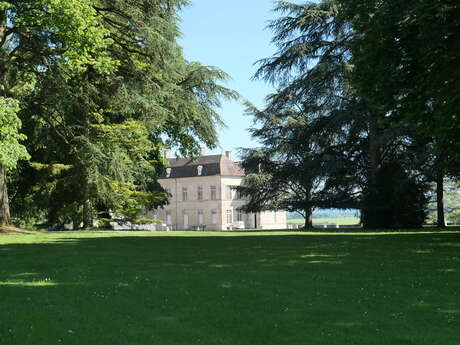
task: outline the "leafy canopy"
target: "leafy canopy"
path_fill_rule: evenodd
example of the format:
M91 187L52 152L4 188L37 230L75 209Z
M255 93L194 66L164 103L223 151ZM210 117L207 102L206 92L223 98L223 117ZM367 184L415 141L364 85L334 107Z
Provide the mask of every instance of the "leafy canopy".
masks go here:
M16 114L19 112L19 102L10 98L0 97L0 164L1 164L9 168L14 168L19 160L28 159L29 157L25 146L20 143L27 138L26 136L20 133L21 121Z
M67 64L76 68L84 68L89 65L100 71L107 72L113 70L117 66L118 62L110 57L107 52L107 48L112 42L108 30L102 26L101 16L95 9L93 0L31 0L27 1L1 1L0 6L4 12L2 19L6 25L6 31L1 39L7 43L7 49L3 49L2 53L4 61L8 59L17 63L27 63L40 64L45 67L50 61L58 59Z

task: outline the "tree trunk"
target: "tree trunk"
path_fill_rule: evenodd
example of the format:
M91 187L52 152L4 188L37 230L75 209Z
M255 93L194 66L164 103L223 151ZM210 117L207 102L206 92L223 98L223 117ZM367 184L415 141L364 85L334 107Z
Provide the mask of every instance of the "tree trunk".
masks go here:
M8 195L7 186L7 175L6 168L0 161L0 225L10 225L10 212ZM7 11L3 9L0 13L0 40L3 40L6 33L6 25ZM6 68L5 63L0 63L0 83L5 86L4 81L6 73ZM4 45L0 47L0 48L0 49L4 49ZM4 92L2 91L2 97Z
M376 221L375 215L378 211L377 198L378 193L377 178L380 162L380 149L379 136L377 122L377 116L373 113L369 118L368 147L368 177L366 194L364 200L366 201L362 207L362 222L364 227L374 227L379 226Z
M93 214L92 203L90 199L85 199L83 205L83 228L85 229L92 228L93 226Z
M305 213L305 219L304 228L307 229L313 229L312 214L312 207L306 207L304 211Z
M10 223L10 212L8 195L7 188L7 179L6 168L4 165L0 164L0 225L9 225Z
M82 213L83 221L83 228L86 229L93 227L93 205L92 205L90 188L89 174L88 169L84 166L85 171L83 175L84 179L83 184L84 191L83 189L83 215Z
M446 227L445 219L444 206L444 175L442 171L442 169L439 169L437 174L436 181L436 188L437 210L437 226L442 229Z
M379 167L380 154L379 153L380 149L378 131L377 124L377 120L376 116L371 116L369 124L369 132L368 136L369 144L369 185L370 189L375 188L376 182L376 177Z
M0 13L0 40L3 41L4 37L6 34L7 26L6 28L7 18L7 10L1 10ZM0 49L4 49L4 45L0 47Z

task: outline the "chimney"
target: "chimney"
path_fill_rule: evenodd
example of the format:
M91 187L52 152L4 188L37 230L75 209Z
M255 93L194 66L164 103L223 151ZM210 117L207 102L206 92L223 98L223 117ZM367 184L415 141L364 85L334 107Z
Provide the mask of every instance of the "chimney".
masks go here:
M205 147L200 147L200 155L203 156L205 155L206 151Z
M226 151L225 154L226 157L230 160L232 160L232 152L230 151Z

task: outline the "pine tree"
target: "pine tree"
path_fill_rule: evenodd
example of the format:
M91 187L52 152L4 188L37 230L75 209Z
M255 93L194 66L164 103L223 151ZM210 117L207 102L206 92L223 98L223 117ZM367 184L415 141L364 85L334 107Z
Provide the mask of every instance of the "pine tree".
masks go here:
M247 193L253 206L265 207L275 201L273 207L281 203L275 197L277 188L282 201L291 200L312 207L361 208L363 215L375 214L384 201L378 198L381 189L392 180L380 178L383 169L393 161L404 162L411 152L408 148L414 143L414 130L404 122L394 124L387 121L387 112L385 108L375 106L353 88L352 81L354 73L351 48L356 37L348 19L342 16L337 1L325 0L318 3L294 4L280 0L276 9L284 15L269 26L274 30L274 43L280 48L274 57L262 60L256 76L277 85L276 93L267 97L267 107L259 112L253 112L257 121L261 120L261 127L253 130L254 136L262 142L262 150L249 150L243 163L246 167L269 166L261 171L268 174L260 184L255 179L247 181ZM417 169L404 164L405 178L411 183L420 184L420 190L424 190L422 181L416 177ZM270 194L255 193L256 187L265 183ZM371 216L364 216L365 226L376 226ZM403 222L395 218L394 226L404 226ZM292 121L294 112L299 120ZM270 167L264 160L278 168ZM312 210L306 212L309 227L308 216ZM424 199L414 194L414 198ZM309 192L299 194L300 190Z

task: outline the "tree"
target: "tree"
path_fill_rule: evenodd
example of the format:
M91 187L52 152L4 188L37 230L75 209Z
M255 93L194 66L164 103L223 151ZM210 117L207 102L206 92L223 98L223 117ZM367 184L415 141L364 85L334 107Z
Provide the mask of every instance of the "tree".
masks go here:
M30 186L34 193L40 193L48 202L42 205L51 225L59 225L71 221L78 227L81 222L85 228L93 226L94 219L123 215L133 220L144 211L165 204L167 196L155 179L163 169L162 152L166 146L174 145L186 154L197 154L200 141L211 147L217 142L216 127L223 124L216 110L222 98L236 98L236 93L218 84L228 76L220 70L185 60L176 41L178 33L176 13L184 1L149 0L144 2L108 1L95 8L112 41L106 48L107 57L114 61L124 61L109 73L102 73L91 66L76 71L58 62L53 62L38 78L39 89L30 100L30 107L24 116L39 119L30 123L30 132L50 133L39 142L31 142L32 167L37 170L36 175L42 175L39 189Z
M380 178L385 168L395 161L401 162L412 153L413 129L405 123L390 123L387 119L386 109L372 105L351 84L354 71L351 61L352 55L351 48L356 37L349 20L341 15L341 9L335 0L325 0L318 3L295 4L279 0L276 10L286 15L270 24L275 33L273 41L280 48L274 57L262 60L256 75L278 86L276 93L268 97L266 109L252 112L261 127L253 130L253 136L262 142L261 150L248 150L242 165L255 174L260 166L263 176L247 178L246 186L251 208L284 206L287 210L297 202L296 209L306 209L305 205L312 207L361 208L363 214L375 214L383 202L392 205L391 200L379 200L379 192L393 182L389 179ZM406 183L423 183L417 176L417 168L402 163ZM365 226L377 226L369 217L363 217ZM394 226L411 225L393 217ZM418 204L423 201L419 194L413 194L413 203ZM265 193L256 194L256 188L261 188ZM306 227L310 225L308 219L311 209L307 213ZM398 212L396 205L391 212ZM412 208L412 212L418 212L418 208Z
M277 85L277 92L267 97L267 107L261 111L250 107L249 111L255 118L255 124L261 126L252 130L252 135L261 142L262 148L255 150L245 150L243 167L250 172L241 191L250 198L246 211L268 208L281 208L291 211L300 211L305 217L305 227L312 227L311 216L314 207L339 207L344 208L359 207L358 201L356 168L362 157L358 157L356 149L363 141L356 137L365 130L365 122L350 117L351 112L346 110L363 108L347 86L348 65L347 46L351 36L345 22L338 21L337 8L332 1L324 1L318 4L312 3L300 5L279 1L276 10L286 15L272 22L269 27L276 33L273 40L280 50L275 57L262 60L255 76ZM354 148L350 150L343 148L351 143L349 134L355 135Z
M244 150L242 165L246 173L243 186L238 188L242 195L248 197L248 202L242 209L247 212L256 212L264 210L274 210L281 209L302 214L305 219L305 228L312 228L312 213L315 208L355 208L359 207L358 197L359 193L355 193L358 181L352 174L357 170L351 152L343 149L345 142L349 139L347 134L339 135L340 129L332 125L327 128L322 125L324 117L316 117L297 109L287 108L279 110L275 113L257 110L254 106L248 106L248 114L255 116L255 124L260 125L251 129L253 137L263 144L261 148ZM342 114L329 115L329 119L339 119Z
M24 78L27 72L35 72L44 70L51 60L57 60L74 68L78 68L83 65L92 65L102 71L110 71L117 63L106 56L105 49L111 40L107 36L107 31L100 25L99 17L90 0L50 0L26 1L0 1L0 98L20 100L17 91L18 86L28 82ZM0 222L9 223L9 208L7 194L6 172L7 164L18 160L14 158L6 158L6 162L0 160L0 193L1 197L0 216ZM17 136L18 125L11 127L10 136ZM1 139L1 146L10 146ZM11 169L16 164L9 164ZM11 123L18 123L16 119ZM27 157L22 153L22 158ZM17 107L18 103L12 107Z
M25 148L20 142L25 139L25 136L19 133L21 122L17 115L20 106L16 100L9 98L0 97L0 183L0 224L9 224L10 218L9 202L6 183L6 168L14 168L19 160L30 158Z
M362 95L374 105L386 109L389 118L396 122L404 121L413 123L422 134L432 139L432 146L435 165L433 166L432 179L437 182L438 226L444 228L443 181L446 176L458 176L460 171L459 156L459 142L460 124L458 117L459 102L457 81L459 76L456 66L460 61L459 31L460 27L460 5L455 1L436 1L422 0L415 3L394 0L378 1L359 1L339 0L343 17L349 20L357 35L351 48L354 68L353 84Z
M357 36L351 47L354 68L353 77L353 86L373 105L384 108L392 119L397 122L402 120L414 123L426 136L435 137L437 155L441 157L448 173L458 176L460 171L459 156L459 136L460 132L459 111L460 105L458 80L460 76L457 66L460 62L460 4L454 0L422 0L415 2L395 0L358 0L338 0L344 20L348 20Z

